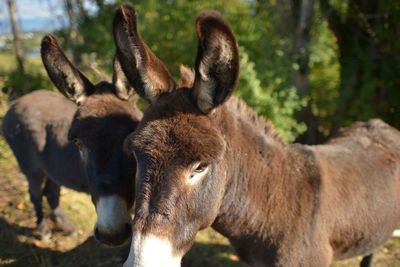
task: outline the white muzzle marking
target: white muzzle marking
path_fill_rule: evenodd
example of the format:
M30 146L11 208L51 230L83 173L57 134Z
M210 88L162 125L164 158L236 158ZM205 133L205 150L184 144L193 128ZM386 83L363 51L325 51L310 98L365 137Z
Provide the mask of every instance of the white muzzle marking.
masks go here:
M393 232L393 237L395 237L400 238L400 229L398 229Z
M122 267L154 267L158 266L169 267L181 267L181 257L173 255L173 249L171 244L168 240L162 239L153 235L149 235L143 236L138 233L133 233L133 237L129 254L128 258Z
M119 229L126 224L131 224L131 216L128 212L126 202L120 197L116 195L112 195L105 197L100 197L98 202L96 206L97 220L96 226L100 232L111 233L117 230L121 230Z

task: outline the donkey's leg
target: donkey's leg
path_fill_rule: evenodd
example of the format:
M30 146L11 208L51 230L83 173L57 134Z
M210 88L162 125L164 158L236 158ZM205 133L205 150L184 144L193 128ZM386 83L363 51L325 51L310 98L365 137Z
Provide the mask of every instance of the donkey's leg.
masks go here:
M36 228L35 232L42 238L48 233L48 228L44 219L42 205L43 188L43 184L45 181L45 176L39 171L34 172L25 173L28 179L29 191L30 199L33 204L35 210L36 216Z
M68 234L75 232L75 228L71 221L69 220L61 206L59 205L60 193L60 186L54 182L52 180L48 179L45 186L44 193L51 209L51 218L59 229L64 232Z
M373 254L369 254L369 255L363 257L363 258L360 264L360 267L370 267L372 266L372 262Z

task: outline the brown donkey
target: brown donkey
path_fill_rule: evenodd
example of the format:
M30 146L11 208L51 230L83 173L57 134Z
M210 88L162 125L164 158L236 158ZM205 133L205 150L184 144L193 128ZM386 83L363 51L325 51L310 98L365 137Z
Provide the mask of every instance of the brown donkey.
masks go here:
M74 101L78 106L71 124L68 137L79 149L87 178L87 182L97 214L97 221L94 231L95 237L101 242L111 245L118 245L123 243L131 237L131 210L134 199L134 182L132 178L136 171L135 160L129 155L123 153L123 142L128 134L134 131L143 114L136 106L135 97L132 95L133 91L121 70L118 60L114 60L114 71L112 84L104 81L94 85L67 59L53 36L47 34L42 41L41 52L44 65L50 78L59 90L68 98ZM71 168L66 160L64 168ZM55 110L48 110L50 114Z
M238 48L233 34L228 24L217 14L208 11L197 16L196 27L199 41L193 86L176 87L167 69L146 46L137 30L135 9L125 5L118 8L114 22L114 35L122 68L131 84L140 95L151 103L133 135L127 138L124 145L127 153L132 153L137 160L135 217L133 223L133 238L129 256L124 266L128 267L180 266L181 258L190 248L198 231L210 226L228 238L236 249L241 259L252 266L329 266L332 261L371 253L388 239L400 221L400 133L379 120L357 123L326 144L318 146L285 145L274 132L271 125L259 117L241 101L230 96L237 83L239 68Z

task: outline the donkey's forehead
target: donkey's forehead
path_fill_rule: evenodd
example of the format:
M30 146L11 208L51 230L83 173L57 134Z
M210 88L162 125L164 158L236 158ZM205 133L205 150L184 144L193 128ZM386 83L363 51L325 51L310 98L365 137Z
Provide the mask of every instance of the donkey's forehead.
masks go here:
M128 137L126 144L128 149L143 153L154 158L158 156L166 156L175 161L177 157L189 162L198 161L209 161L218 157L223 153L225 145L222 135L211 118L203 114L193 107L184 97L177 101L177 97L172 99L160 99L161 103L157 103L149 108L135 133Z
M141 111L136 106L134 102L119 99L118 97L111 93L105 93L99 94L95 93L87 97L78 109L75 115L70 131L70 135L78 136L82 138L99 137L108 136L109 139L123 135L127 136L129 133L134 131L142 116Z
M77 118L84 117L102 117L111 115L116 114L131 114L134 116L141 116L140 111L136 108L134 104L124 100L119 99L113 92L109 91L96 91L95 93L86 97L86 98L78 109L76 116Z

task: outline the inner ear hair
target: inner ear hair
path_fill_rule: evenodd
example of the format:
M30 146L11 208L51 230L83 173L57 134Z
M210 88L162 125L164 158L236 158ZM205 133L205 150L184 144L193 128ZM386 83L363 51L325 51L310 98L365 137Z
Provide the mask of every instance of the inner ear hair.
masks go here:
M177 87L180 88L184 87L187 88L192 88L194 81L195 76L194 71L187 66L185 65L180 65L180 75L181 75L180 79L177 84Z
M131 95L133 94L134 90L130 84L123 71L117 54L116 54L113 61L113 73L112 82L116 89L116 93L118 97L124 100L128 100Z
M51 80L61 93L78 104L88 95L94 92L94 85L74 66L61 49L55 37L50 34L48 34L43 37L41 45L41 56L46 70Z
M198 51L195 66L195 79L193 89L193 94L199 109L205 113L209 113L215 107L223 103L229 98L237 84L239 73L239 55L235 37L228 24L218 13L208 11L200 14L196 21L196 28L199 41L198 46Z

